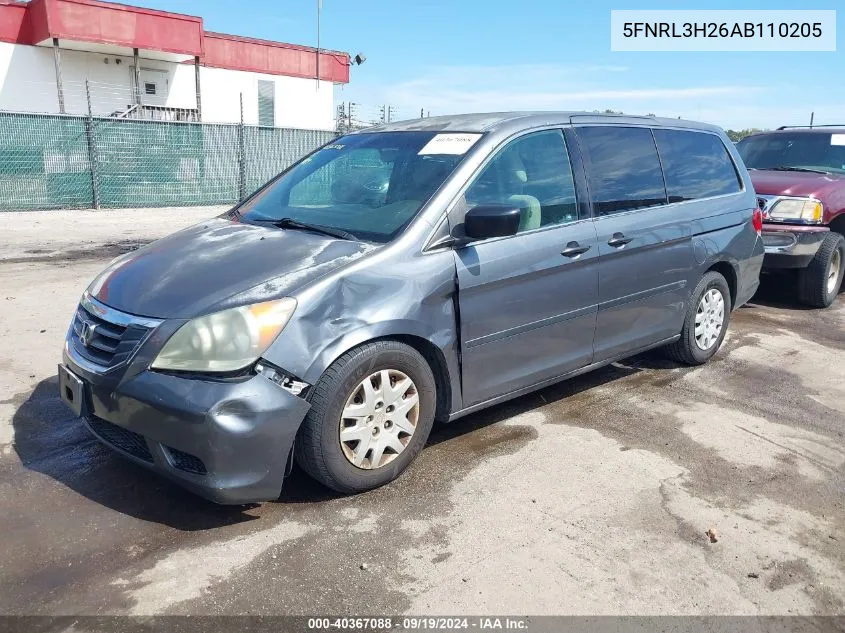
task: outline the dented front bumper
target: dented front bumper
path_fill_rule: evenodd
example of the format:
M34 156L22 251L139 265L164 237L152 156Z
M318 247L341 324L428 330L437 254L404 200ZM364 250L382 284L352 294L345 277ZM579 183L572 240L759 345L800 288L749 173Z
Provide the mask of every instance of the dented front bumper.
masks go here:
M64 365L82 380L81 415L86 425L99 440L130 459L165 476L192 491L217 503L238 504L275 499L279 496L296 433L310 406L305 399L296 396L260 374L238 379L216 380L167 374L143 370L127 378L93 373L74 361L66 348L63 358Z

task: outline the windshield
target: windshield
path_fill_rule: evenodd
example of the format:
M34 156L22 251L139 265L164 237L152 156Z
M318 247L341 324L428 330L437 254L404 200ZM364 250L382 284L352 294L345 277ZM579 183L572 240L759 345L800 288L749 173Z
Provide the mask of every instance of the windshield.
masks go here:
M772 134L764 134L747 137L738 143L737 148L747 167L755 169L793 168L838 173L845 173L845 134L814 132L780 132Z
M452 172L468 146L458 153L447 144L429 143L435 136L444 137L434 132L387 132L358 134L339 138L303 160L265 188L238 209L244 220L256 222L274 222L284 220L283 226L292 227L293 222L343 231L358 239L382 243L389 241L403 229ZM451 153L433 153L435 146Z

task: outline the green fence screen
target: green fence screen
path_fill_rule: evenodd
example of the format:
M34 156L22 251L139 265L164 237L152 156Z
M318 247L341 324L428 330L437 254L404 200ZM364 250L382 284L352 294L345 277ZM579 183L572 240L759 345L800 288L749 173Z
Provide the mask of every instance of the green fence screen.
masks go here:
M0 210L103 207L108 208L231 204L251 193L303 155L332 139L334 132L234 125L128 120L106 118L6 113L0 112Z

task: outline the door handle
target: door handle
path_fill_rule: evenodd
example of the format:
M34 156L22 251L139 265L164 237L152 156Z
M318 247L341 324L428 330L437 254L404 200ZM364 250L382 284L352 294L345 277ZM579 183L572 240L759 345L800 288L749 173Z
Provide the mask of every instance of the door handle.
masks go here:
M607 244L612 247L616 247L617 248L625 245L631 242L634 238L625 236L621 233L614 233L612 237L608 240Z
M574 258L586 252L590 249L590 246L581 246L577 241L570 241L566 246L561 253L561 255Z

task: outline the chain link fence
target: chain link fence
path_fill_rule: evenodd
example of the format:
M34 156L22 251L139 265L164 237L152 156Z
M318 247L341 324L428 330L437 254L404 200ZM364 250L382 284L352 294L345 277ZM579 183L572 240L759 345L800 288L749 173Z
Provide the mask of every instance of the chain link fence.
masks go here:
M235 124L207 124L107 118L86 116L30 114L0 112L0 210L143 207L205 205L234 203L245 197L308 152L332 139L336 134L328 131L261 127Z

